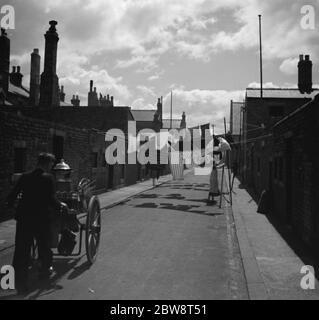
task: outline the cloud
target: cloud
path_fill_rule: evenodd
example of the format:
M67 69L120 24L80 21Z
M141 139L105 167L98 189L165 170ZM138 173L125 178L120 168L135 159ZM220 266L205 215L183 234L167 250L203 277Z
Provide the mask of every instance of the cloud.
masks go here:
M258 20L257 15L262 13L262 33L264 57L268 59L278 58L291 59L298 56L300 52L309 52L317 61L319 57L319 47L316 40L316 32L303 30L300 25L300 21L302 17L300 10L304 4L304 0L298 0L293 3L289 0L275 1L248 0L241 2L241 8L234 13L234 19L240 26L237 31L229 32L222 30L212 35L212 47L216 50L236 50L254 48L258 49ZM315 1L308 1L311 3L315 6Z
M271 82L265 82L267 83L263 83L263 88L279 88L279 86ZM248 87L249 88L260 88L260 81L259 83L257 82L253 82L249 84Z
M135 100L134 100L132 104L131 103L131 108L137 110L141 110L156 109L156 106L152 104L147 102L144 98L139 98Z
M160 79L161 77L164 73L164 71L160 71L162 72L156 72L156 73L152 75L147 78L148 81L154 81Z
M138 85L137 88L143 95L144 93L144 96L157 97L157 96L154 91L154 87L149 87L142 85Z
M30 54L33 48L40 48L43 63L44 34L49 27L48 21L55 18L59 23L57 27L60 38L58 56L58 75L68 95L78 93L82 98L81 105L85 104L90 80L94 80L99 92L113 94L116 102L128 105L133 104L138 107L151 106L156 92L167 92L169 88L174 88L174 110L179 118L185 109L190 123L205 122L207 117L218 122L228 113L230 99L242 98L238 79L252 73L252 61L247 62L247 71L244 75L233 72L235 81L231 82L223 77L219 86L226 90L202 90L198 88L210 86L210 68L215 64L228 66L225 59L236 55L240 61L246 54L258 56L258 14L263 14L262 27L264 59L273 62L282 61L278 71L284 72L283 76L294 75L299 54L310 54L314 63L319 62L319 44L317 40L317 31L304 31L300 26L300 10L305 0L271 0L267 1L257 0L141 0L137 1L125 0L112 1L108 0L28 0L28 4L19 0L11 0L16 12L16 30L10 32L9 36L12 40L12 64L20 64L25 74L30 70ZM188 79L184 78L186 68L193 75ZM198 67L203 62L207 64L207 71ZM317 5L316 0L308 0L309 4ZM271 80L278 83L275 73ZM271 81L264 86L275 86ZM246 83L251 82L255 78L249 78ZM150 88L149 81L153 81ZM250 83L256 87L257 83Z
M67 93L72 96L73 92L80 92L86 97L89 90L89 81L94 80L94 86L97 87L97 92L101 92L103 96L107 94L113 95L116 100L114 101L120 101L120 104L128 104L129 100L131 97L131 93L127 86L123 82L123 78L111 76L107 70L95 65L88 65L88 61L87 57L78 53L62 51L60 55L61 57L58 64L58 68L57 72L59 76L60 84L63 84ZM86 99L80 103L84 106L87 102Z
M230 109L230 100L239 101L243 101L245 93L244 91L209 90L194 89L190 90L185 90L185 88L178 88L173 91L173 112L174 118L181 118L182 114L185 110L187 118L187 126L190 127L211 122L216 126L216 130L223 133L224 123L224 116L228 122ZM170 104L170 93L163 98L165 117L169 117L169 111L165 112Z
M283 61L279 68L281 72L282 72L289 75L296 75L298 72L298 65L299 59L297 58L288 58Z

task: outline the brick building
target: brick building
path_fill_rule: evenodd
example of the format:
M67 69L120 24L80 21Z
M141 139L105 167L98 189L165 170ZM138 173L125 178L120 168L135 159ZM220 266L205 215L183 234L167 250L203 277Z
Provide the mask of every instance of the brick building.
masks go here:
M128 121L134 120L129 107L114 107L113 102L113 97L99 95L98 103L85 107L80 107L80 102L78 96L74 94L70 104L65 102L64 86L60 87L56 72L58 35L55 21L51 21L49 29L45 35L45 53L44 70L40 78L40 65L41 59L38 48L31 53L31 61L30 88L25 88L22 84L23 75L19 66L14 66L9 74L10 62L10 40L4 30L1 31L0 42L0 105L1 137L0 203L1 213L0 219L10 215L4 208L4 200L12 185L15 173L20 173L30 169L34 166L37 154L42 151L53 152L58 159L64 158L74 171L73 176L74 186L84 177L95 180L96 192L135 183L137 178L137 165L108 165L105 160L105 151L110 142L105 142L105 133L110 129L116 128L124 131L127 144ZM93 87L93 80L89 84Z
M273 126L279 121L312 99L319 91L317 90L310 94L302 95L298 89L282 89L278 88L272 89L263 89L263 99L260 98L260 90L253 88L247 88L242 117L242 136L241 140L239 162L242 181L252 192L258 200L261 193L267 186L269 182L269 176L271 169L271 162L263 155L272 153L271 148L267 140L272 133Z
M262 191L268 190L268 213L284 226L290 226L298 237L307 245L318 248L319 221L318 217L319 201L318 193L319 187L318 176L319 155L317 151L319 139L318 133L319 127L318 115L319 91L315 90L310 94L301 94L298 89L264 89L263 99L260 99L260 89L247 89L244 105L241 116L241 136L239 146L240 180L250 192L257 202L260 198Z
M93 180L96 179L96 184L98 188L107 183L99 180L102 175L97 174L100 169L105 171L104 177L107 177L107 167L100 165L95 165L92 159L93 152L100 151L101 146L105 144L104 139L104 134L98 131L73 128L56 123L40 120L34 118L23 116L21 113L7 112L0 110L0 157L1 161L0 168L0 220L10 216L11 212L4 206L4 201L9 191L12 187L15 174L24 172L30 170L35 166L39 152L53 152L59 158L65 158L73 170L73 174L72 172L74 188L81 178L86 177ZM98 160L102 163L102 157Z
M318 152L319 138L318 132L319 128L319 93L313 100L302 106L294 112L290 114L274 125L273 130L273 166L271 190L273 207L273 214L277 217L286 225L292 226L294 230L305 243L318 249L319 241L319 156Z

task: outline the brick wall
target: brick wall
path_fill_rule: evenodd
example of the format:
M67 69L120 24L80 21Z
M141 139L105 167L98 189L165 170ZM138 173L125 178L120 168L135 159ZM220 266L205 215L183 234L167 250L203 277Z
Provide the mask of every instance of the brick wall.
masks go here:
M257 201L263 189L271 190L271 213L285 225L291 225L298 236L308 245L318 247L319 243L319 149L319 95L313 101L306 104L297 110L295 101L290 109L295 111L268 130L269 138L258 138L258 134L250 134L248 139L256 139L241 146L241 158L245 160L241 167L243 181L249 190L251 190Z
M33 169L36 164L38 153L44 151L53 152L53 135L62 136L64 140L63 153L63 157L73 170L72 176L74 186L78 183L81 178L86 177L90 179L95 178L92 168L92 152L95 150L105 150L104 135L93 131L78 129L58 124L1 111L0 114L0 210L0 220L11 214L4 206L4 200L13 185L12 180L12 176L15 172L15 153L20 149L25 149L25 171ZM107 175L107 168L99 168L99 176ZM103 182L99 181L97 187L100 188L105 187L105 179Z
M318 202L319 176L318 172L319 168L319 155L318 151L319 141L319 114L318 110L319 106L319 98L307 105L274 127L274 132L275 150L282 153L284 157L284 169L285 175L283 184L274 198L274 203L283 203L284 215L277 209L275 213L279 216L284 217L283 222L287 222L291 223L295 231L306 244L313 246L317 246L319 237L318 211L319 207ZM291 193L291 198L286 194L290 187ZM289 173L289 163L291 163L291 170Z

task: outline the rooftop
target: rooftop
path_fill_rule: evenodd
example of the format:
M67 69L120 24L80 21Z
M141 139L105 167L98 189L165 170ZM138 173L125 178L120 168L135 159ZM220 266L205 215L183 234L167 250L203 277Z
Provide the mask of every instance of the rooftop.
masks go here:
M172 129L180 129L181 125L181 119L172 119ZM163 129L170 129L170 119L164 119L162 120L163 124Z
M135 121L144 122L152 122L154 119L154 115L157 110L155 109L146 109L144 110L131 110L131 112L133 116Z
M5 103L5 105L29 105L29 98L30 94L29 89L22 86L20 87L16 86L10 82L9 83L9 87L8 89L9 93L8 98ZM65 102L60 101L60 106L72 106L72 104Z
M310 94L302 94L300 93L298 88L264 88L263 91L263 97L266 98L291 98L300 99L313 98L319 93L319 89L314 89L314 91ZM246 91L246 98L260 98L260 88L247 88Z

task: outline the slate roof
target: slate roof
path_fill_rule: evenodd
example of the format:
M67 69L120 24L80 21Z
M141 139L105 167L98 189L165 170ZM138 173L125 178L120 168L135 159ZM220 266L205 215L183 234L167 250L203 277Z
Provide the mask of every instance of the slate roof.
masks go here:
M149 109L147 110L131 110L131 112L133 116L135 121L140 122L152 122L154 119L155 112L158 110L154 109Z

